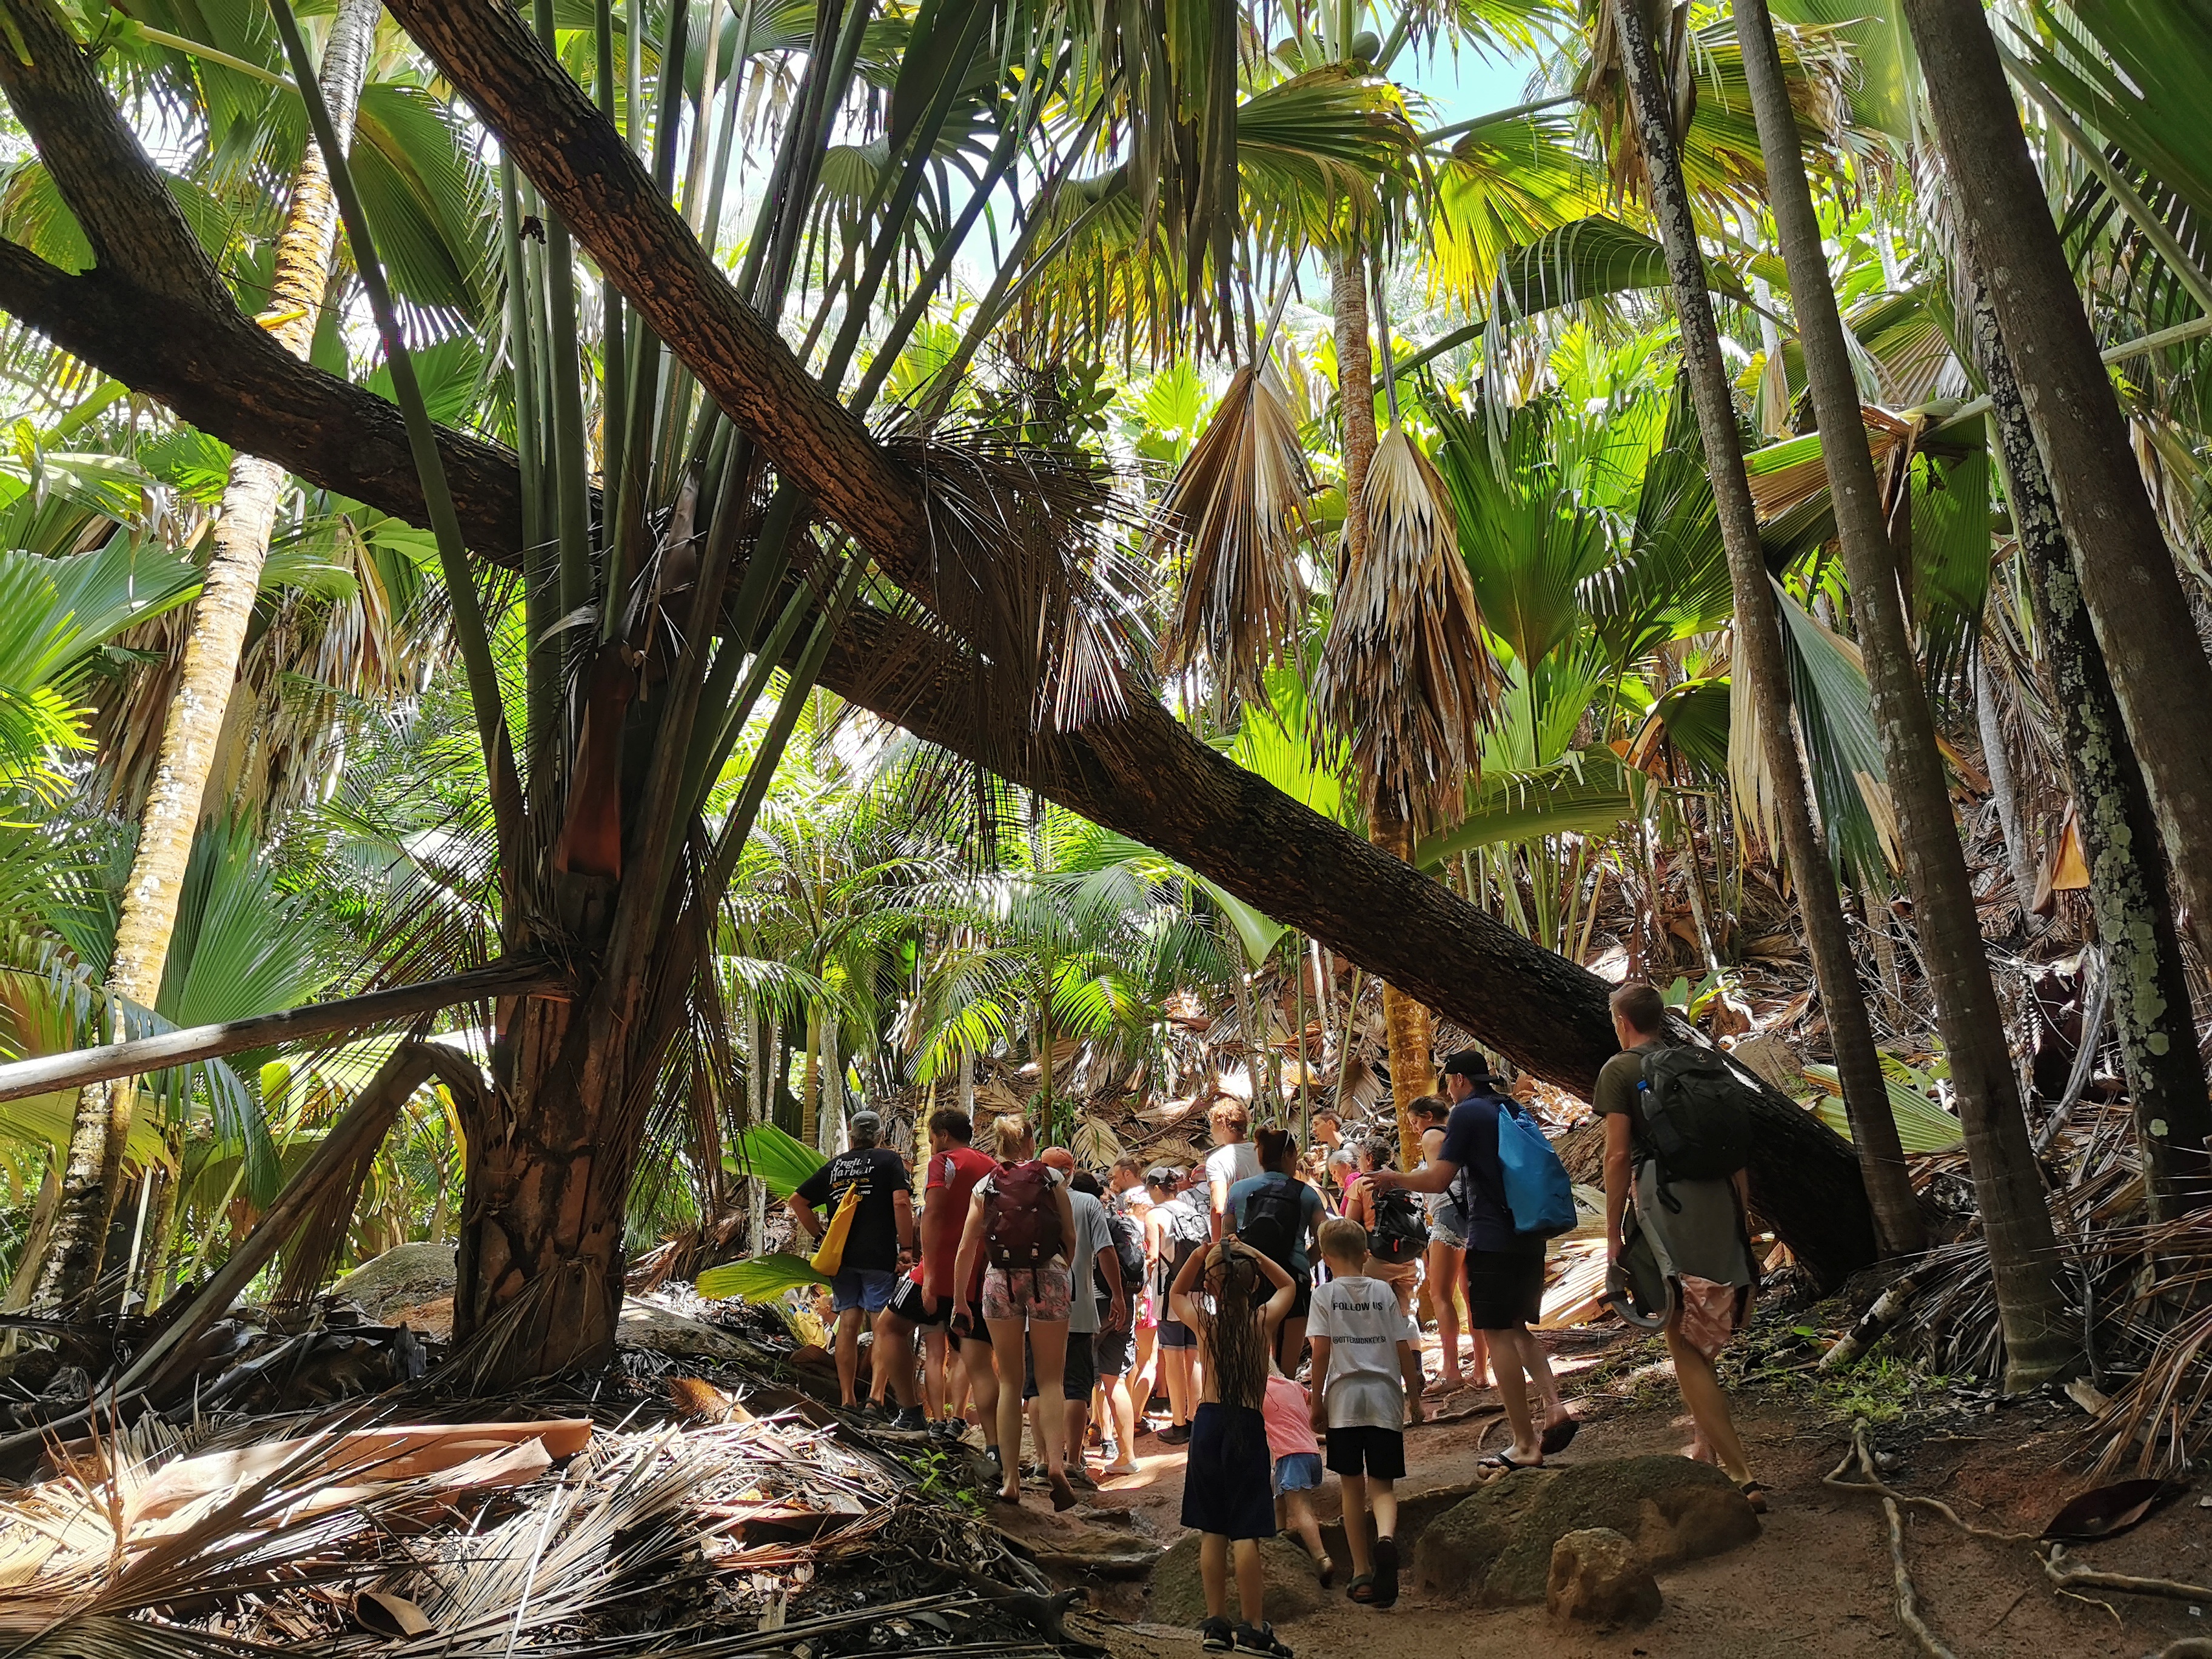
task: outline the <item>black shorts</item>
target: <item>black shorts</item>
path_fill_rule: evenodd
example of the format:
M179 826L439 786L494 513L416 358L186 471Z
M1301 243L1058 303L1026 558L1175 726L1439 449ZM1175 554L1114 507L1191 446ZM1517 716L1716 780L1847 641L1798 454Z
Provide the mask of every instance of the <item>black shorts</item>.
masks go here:
M1326 1468L1338 1475L1365 1476L1394 1481L1404 1478L1406 1470L1403 1431L1370 1426L1330 1427L1327 1437Z
M1101 1377L1120 1377L1134 1370L1136 1340L1133 1327L1126 1327L1118 1330L1101 1330L1092 1337L1094 1368Z
M910 1278L902 1278L886 1310L909 1323L921 1328L941 1327L948 1322L952 1310L950 1297L939 1298L934 1314L923 1312L924 1298L921 1285Z
M1313 1278L1310 1270L1294 1274L1296 1291L1294 1303L1285 1318L1307 1318L1310 1313Z
M1507 1330L1540 1322L1545 1281L1545 1255L1541 1250L1489 1251L1468 1249L1465 1260L1468 1314L1473 1326L1478 1331Z
M1096 1385L1093 1335L1071 1332L1067 1337L1062 1380L1062 1397L1068 1401L1088 1401ZM1025 1376L1022 1398L1026 1401L1038 1397L1033 1352L1025 1342Z
M1276 1532L1271 1465L1262 1413L1251 1407L1230 1407L1212 1402L1200 1404L1191 1423L1181 1516L1182 1525L1192 1530L1238 1540L1271 1538Z
M1183 1350L1196 1349L1197 1342L1195 1334L1182 1322L1169 1318L1164 1318L1158 1322L1156 1345L1161 1350Z

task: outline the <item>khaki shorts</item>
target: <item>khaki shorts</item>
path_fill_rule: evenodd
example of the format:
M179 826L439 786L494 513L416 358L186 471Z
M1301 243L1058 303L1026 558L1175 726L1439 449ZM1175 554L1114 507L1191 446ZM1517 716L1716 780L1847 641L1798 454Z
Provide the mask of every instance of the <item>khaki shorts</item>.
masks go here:
M1387 1261L1370 1255L1365 1269L1366 1275L1389 1283L1395 1288L1408 1286L1418 1282L1421 1262L1418 1258L1395 1262Z

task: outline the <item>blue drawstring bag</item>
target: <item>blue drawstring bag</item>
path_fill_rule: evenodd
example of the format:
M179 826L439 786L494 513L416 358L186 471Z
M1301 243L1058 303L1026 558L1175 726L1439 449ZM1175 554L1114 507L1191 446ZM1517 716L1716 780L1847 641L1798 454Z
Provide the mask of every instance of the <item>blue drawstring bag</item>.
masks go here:
M1571 1231L1578 1223L1570 1179L1558 1155L1539 1126L1509 1101L1501 1099L1498 1120L1498 1152L1504 1176L1504 1195L1517 1233L1547 1239Z

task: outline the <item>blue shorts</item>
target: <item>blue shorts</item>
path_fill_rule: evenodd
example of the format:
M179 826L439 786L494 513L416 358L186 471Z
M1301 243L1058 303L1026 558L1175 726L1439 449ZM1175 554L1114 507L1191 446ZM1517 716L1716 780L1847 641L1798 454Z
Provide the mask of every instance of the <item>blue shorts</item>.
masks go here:
M891 1270L847 1269L839 1271L832 1280L834 1311L841 1313L857 1308L870 1315L881 1312L890 1303L897 1282L897 1275Z
M1323 1460L1318 1451L1287 1454L1275 1460L1273 1476L1274 1495L1279 1498L1288 1492L1318 1490L1324 1479Z

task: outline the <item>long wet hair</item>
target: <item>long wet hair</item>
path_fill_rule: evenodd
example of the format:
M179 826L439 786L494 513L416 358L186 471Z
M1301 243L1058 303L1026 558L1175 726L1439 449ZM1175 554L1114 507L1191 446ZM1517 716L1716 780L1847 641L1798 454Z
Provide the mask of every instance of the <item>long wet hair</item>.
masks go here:
M1213 1305L1206 1324L1209 1353L1206 1362L1222 1405L1259 1409L1264 1401L1271 1351L1261 1313L1273 1289L1249 1255L1231 1251L1225 1244L1216 1246L1202 1278Z

